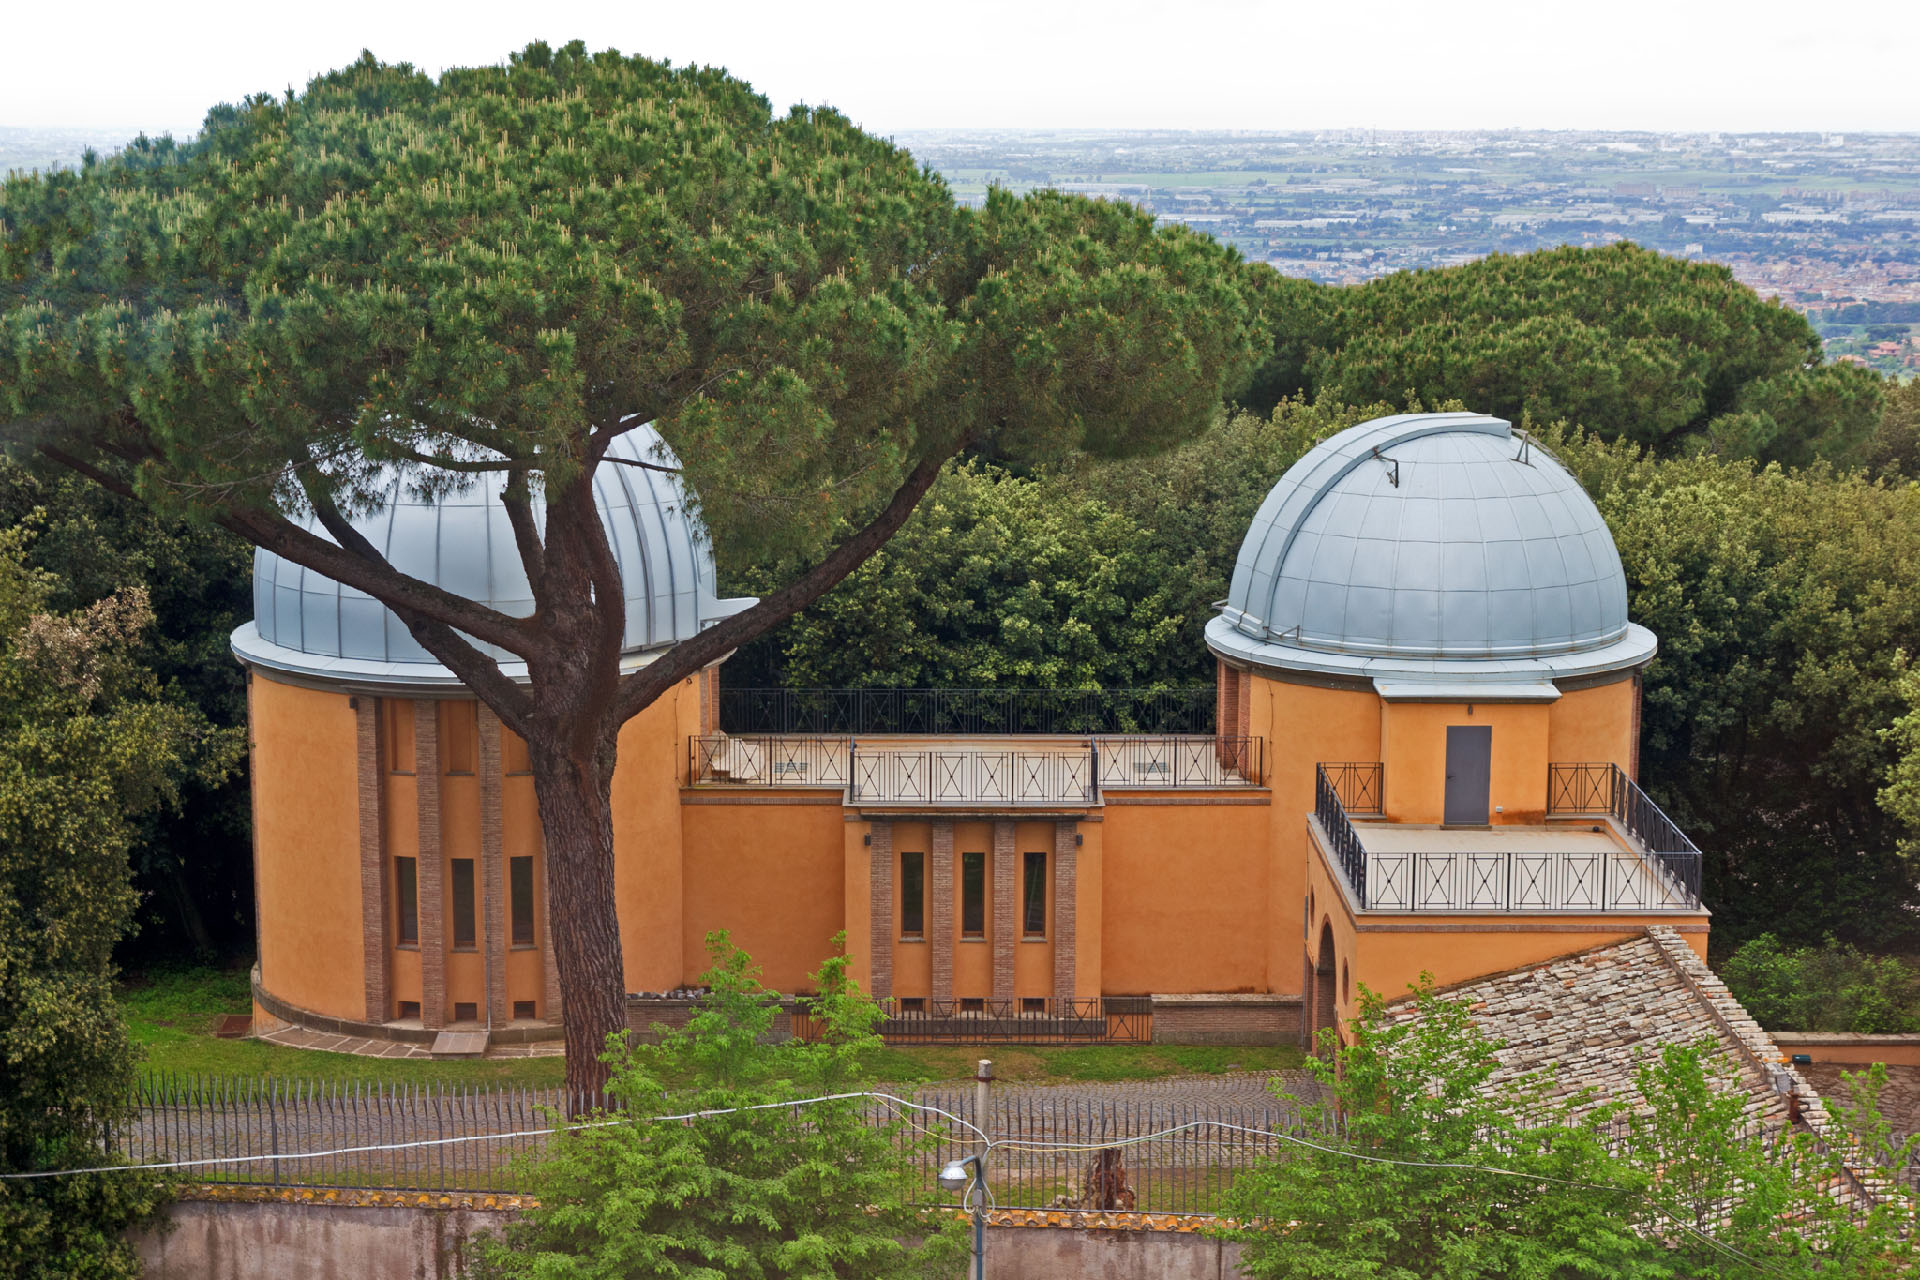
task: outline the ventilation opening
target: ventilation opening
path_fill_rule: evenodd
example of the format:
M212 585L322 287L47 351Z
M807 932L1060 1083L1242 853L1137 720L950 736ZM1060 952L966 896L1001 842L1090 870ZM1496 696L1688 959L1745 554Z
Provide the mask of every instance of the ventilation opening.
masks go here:
M469 1022L477 1020L477 1002L456 1002L454 1006L453 1018L454 1022Z
M419 1018L421 1014L421 1007L418 1001L400 1000L397 1005L397 1017L402 1020Z
M900 1013L919 1014L926 1012L926 1001L924 997L903 997L898 1001Z
M523 1000L513 1002L513 1018L517 1020L532 1020L536 1018L536 1006L533 1000Z
M1045 1015L1047 1002L1045 997L1028 997L1021 1000L1021 1009L1023 1013Z
M984 1000L980 998L963 998L960 1002L960 1010L964 1013L975 1013L984 1012Z

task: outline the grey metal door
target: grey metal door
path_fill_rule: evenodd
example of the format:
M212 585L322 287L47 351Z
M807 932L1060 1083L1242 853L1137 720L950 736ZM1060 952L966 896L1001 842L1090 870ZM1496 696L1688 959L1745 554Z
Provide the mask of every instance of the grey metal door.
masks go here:
M1448 825L1485 825L1488 821L1490 785L1491 726L1449 726L1447 730L1444 822Z

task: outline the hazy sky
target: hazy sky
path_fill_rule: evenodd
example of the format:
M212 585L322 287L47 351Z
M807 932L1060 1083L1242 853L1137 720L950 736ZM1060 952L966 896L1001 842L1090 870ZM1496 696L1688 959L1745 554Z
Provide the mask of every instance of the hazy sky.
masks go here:
M371 48L380 58L428 67L496 62L534 38L725 66L784 107L792 102L831 103L876 132L951 126L1035 127L1462 128L1474 127L1775 130L1920 130L1920 0L1857 0L1844 4L1771 0L1375 0L1302 4L1264 0L1062 3L1045 0L750 0L602 3L572 0L414 4L404 0L285 3L221 0L100 4L17 0L7 18L0 124L192 131L208 104L296 85Z

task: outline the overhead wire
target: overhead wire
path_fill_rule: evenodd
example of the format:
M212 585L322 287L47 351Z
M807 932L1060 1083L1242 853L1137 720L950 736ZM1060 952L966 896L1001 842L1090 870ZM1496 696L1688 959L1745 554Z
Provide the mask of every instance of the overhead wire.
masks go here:
M1646 1192L1494 1166L1455 1161L1409 1160L1330 1146L1278 1130L1258 1129L1219 1120L1189 1121L1147 1134L1094 1143L992 1138L981 1127L946 1109L878 1091L853 1091L785 1101L639 1117L616 1117L511 1131L307 1151L30 1171L0 1172L0 1181L16 1181L96 1174L176 1170L269 1162L296 1161L536 1137L635 1124L685 1122L764 1110L787 1110L830 1102L872 1099L902 1110L936 1115L973 1132L983 1144L983 1154L997 1150L1035 1153L1103 1150L1140 1145L1206 1127L1277 1141L1363 1162L1409 1168L1474 1172L1638 1198L1686 1233L1727 1256L1768 1274L1780 1274L1777 1268L1703 1232ZM970 1174L967 1195L978 1181L978 1173ZM990 1208L994 1199L990 1187L985 1187Z

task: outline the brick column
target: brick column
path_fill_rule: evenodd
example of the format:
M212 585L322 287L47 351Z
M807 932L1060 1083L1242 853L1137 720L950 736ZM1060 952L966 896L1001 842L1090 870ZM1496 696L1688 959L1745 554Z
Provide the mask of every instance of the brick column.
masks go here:
M934 820L931 825L931 897L927 935L931 965L931 997L934 1002L951 1001L953 997L956 892L953 828L951 820Z
M542 957L544 1016L547 1023L560 1024L563 1018L563 1005L553 943L552 917L548 906L550 897L545 885L546 855L543 839L539 873L535 878L540 887L539 927Z
M362 894L365 1021L384 1024L394 1016L391 1000L390 949L391 912L383 844L383 773L381 757L380 700L362 693L353 699L356 718L356 761L360 867ZM390 702L389 707L396 709L403 704Z
M509 1019L506 967L507 933L505 919L506 883L503 843L502 793L504 780L501 723L495 713L482 703L477 710L478 734L477 764L481 811L481 847L482 935L489 1015L494 1025L504 1025Z
M994 1000L1011 1002L1014 997L1014 951L1019 924L1016 907L1015 826L1009 818L994 821L991 870L992 900L990 927L992 940L992 994Z
M417 891L419 920L419 945L422 980L421 1011L424 1027L436 1029L445 1025L446 1005L445 976L446 943L444 914L445 872L441 833L441 771L438 738L438 703L430 699L413 700L418 833Z
M1056 823L1053 875L1053 952L1054 970L1053 993L1057 1008L1063 1008L1076 997L1076 975L1077 867L1078 837L1076 822L1069 820Z
M895 863L891 821L872 821L868 838L870 857L870 881L869 928L870 970L869 993L876 1001L891 998Z

